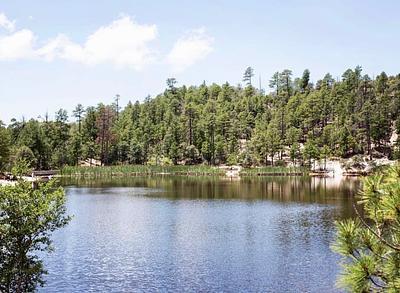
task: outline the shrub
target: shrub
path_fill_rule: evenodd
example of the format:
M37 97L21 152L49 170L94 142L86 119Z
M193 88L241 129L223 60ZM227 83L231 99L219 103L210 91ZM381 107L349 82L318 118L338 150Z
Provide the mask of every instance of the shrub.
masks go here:
M8 186L0 187L0 292L33 292L38 285L43 285L44 281L42 277L45 272L42 261L37 255L38 251L50 252L52 242L50 237L53 231L64 226L69 222L70 218L66 216L65 200L66 200L63 189L56 187L54 182L39 184L37 189L33 189L30 182L19 181L15 186Z

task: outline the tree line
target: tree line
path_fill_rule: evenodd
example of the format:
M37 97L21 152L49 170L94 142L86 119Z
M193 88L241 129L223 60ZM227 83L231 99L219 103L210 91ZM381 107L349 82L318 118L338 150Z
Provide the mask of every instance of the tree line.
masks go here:
M57 168L66 165L77 165L81 159L96 158L105 165L120 164L239 164L247 166L262 165L280 165L290 162L300 165L310 164L313 159L325 159L329 156L348 157L358 154L399 158L399 141L395 136L400 130L400 75L389 76L384 72L373 78L362 74L361 66L344 71L340 81L327 74L314 84L310 80L310 70L305 70L301 77L294 78L291 70L276 72L269 81L270 93L253 85L254 70L250 67L246 69L243 76L243 85L234 86L227 83L220 85L203 83L198 86L179 86L176 78L168 78L165 91L153 98L147 97L141 102L129 102L122 110L119 105L120 97L116 97L114 103L85 107L79 103L69 117L67 111L60 109L53 120L49 120L47 115L43 118L26 121L13 119L9 125L0 127L0 168L7 168L20 162L37 169Z

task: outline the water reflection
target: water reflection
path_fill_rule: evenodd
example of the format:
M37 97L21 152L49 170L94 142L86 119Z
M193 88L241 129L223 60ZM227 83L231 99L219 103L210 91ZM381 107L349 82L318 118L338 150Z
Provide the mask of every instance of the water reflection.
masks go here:
M334 221L341 218L352 216L350 199L360 184L353 180L337 182L327 179L290 177L258 178L243 178L239 181L221 180L217 178L175 177L152 177L116 178L105 180L89 180L75 179L62 182L66 186L68 213L75 215L69 226L55 234L55 253L46 258L47 278L48 283L42 292L221 292L336 292L334 284L339 269L337 256L328 248L334 237Z
M213 199L234 200L268 200L280 202L314 203L332 205L338 206L342 208L342 216L347 217L354 216L354 212L351 204L351 198L356 193L360 186L360 180L353 178L338 180L334 178L299 177L245 177L238 180L236 179L213 177L152 176L154 177L122 177L94 179L82 178L65 178L62 183L68 185L87 187L101 187L105 188L116 187L144 187L156 190L152 192L148 192L146 196L176 199L186 199L209 200Z

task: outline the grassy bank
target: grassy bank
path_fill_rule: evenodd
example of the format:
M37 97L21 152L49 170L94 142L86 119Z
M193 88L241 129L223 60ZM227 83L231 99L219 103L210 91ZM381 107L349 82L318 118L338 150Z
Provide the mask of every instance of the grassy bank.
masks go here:
M160 175L172 175L195 176L222 176L226 175L225 170L216 167L204 165L180 166L159 166L137 165L122 165L120 166L83 167L75 166L69 166L65 167L61 170L60 175L72 177L76 176L83 177L104 177L127 176ZM240 176L299 176L308 174L307 170L303 168L283 167L271 167L251 168L245 168L240 171Z
M250 168L245 168L241 170L240 175L241 176L298 176L307 175L310 171L304 168L294 167L288 167L268 166L270 167Z
M156 175L164 174L173 175L200 176L221 176L226 175L224 171L214 167L202 165L190 166L159 166L137 165L123 165L119 166L112 166L90 167L67 166L62 169L60 174L63 176L74 176L97 177L124 176Z

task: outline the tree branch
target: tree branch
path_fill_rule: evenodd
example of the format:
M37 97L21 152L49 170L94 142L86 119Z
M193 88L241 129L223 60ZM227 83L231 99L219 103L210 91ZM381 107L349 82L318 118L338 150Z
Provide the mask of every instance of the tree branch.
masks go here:
M383 243L387 246L397 251L400 251L400 247L394 245L390 243L373 230L366 222L361 216L358 210L354 201L354 197L353 196L352 204L355 211L362 224L372 233Z

